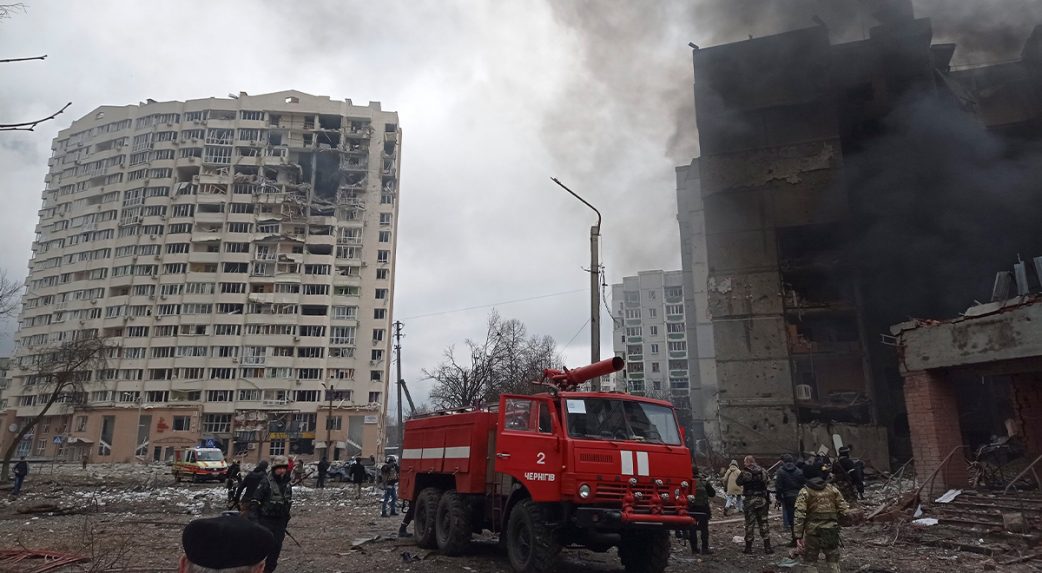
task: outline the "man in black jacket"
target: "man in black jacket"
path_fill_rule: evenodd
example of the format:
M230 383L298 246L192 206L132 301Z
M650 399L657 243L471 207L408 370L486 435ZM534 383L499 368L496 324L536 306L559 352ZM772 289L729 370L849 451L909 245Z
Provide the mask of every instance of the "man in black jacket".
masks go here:
M712 553L709 547L709 522L711 518L711 511L710 498L715 497L716 491L708 480L701 477L697 467L692 467L695 484L694 500L688 502L688 511L696 521L688 533L692 554L699 554L698 537L701 536L701 553L706 556Z
M325 482L330 464L327 458L323 456L317 465L317 479L316 488L325 488Z
M789 530L792 537L790 547L795 547L795 535L793 531L796 500L800 491L806 483L803 472L798 468L792 455L786 453L782 458L782 464L775 475L775 494L781 506L783 523L784 527Z
M232 464L228 466L226 473L227 503L229 510L237 505L236 493L242 480L240 464L238 460L233 460Z
M29 472L29 466L23 455L14 467L14 475L15 481L11 496L16 496L20 494L21 489L25 479Z
M361 457L357 457L354 462L350 467L348 471L350 479L355 486L355 498L357 499L361 498L362 487L368 478L368 474L362 462Z
M252 498L261 480L265 477L268 466L268 460L261 460L252 471L248 473L240 483L235 494L235 502L238 503L241 501L245 502L241 508L246 514L245 517L252 519L255 517L249 513L249 502Z
M744 460L745 466L735 482L743 488L743 498L745 522L745 548L744 553L751 554L755 528L759 527L760 534L764 542L765 553L769 554L773 553L769 534L768 517L770 498L767 472L759 466L753 456L746 456Z
M288 466L288 459L284 456L273 456L270 473L264 475L251 498L251 509L258 517L258 523L268 529L274 537L275 545L266 560L265 573L272 573L276 568L286 534L292 502L292 492L291 477Z

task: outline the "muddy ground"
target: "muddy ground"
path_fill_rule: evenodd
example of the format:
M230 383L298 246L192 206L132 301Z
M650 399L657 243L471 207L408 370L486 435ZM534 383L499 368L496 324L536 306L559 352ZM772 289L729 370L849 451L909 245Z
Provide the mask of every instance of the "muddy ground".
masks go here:
M218 484L175 484L166 466L92 466L85 472L78 465L34 468L19 499L0 498L0 549L42 549L72 553L91 558L88 562L59 571L124 571L153 572L176 571L182 526L195 517L219 514L223 510L224 488ZM347 573L376 571L497 573L510 571L504 554L489 535L476 540L469 556L451 558L418 549L409 541L394 538L401 518L380 518L379 494L371 489L358 501L347 487L337 483L324 490L314 489L312 480L294 490L294 514L289 530L301 546L287 539L279 571L306 573ZM924 546L925 531L908 525L865 525L844 530L843 571L910 573L938 572L955 573L992 570L994 561L974 553ZM676 539L669 572L701 570L728 573L801 570L783 567L787 551L783 543L776 510L771 512L777 550L773 556L764 555L758 540L755 555L744 555L734 538L743 534L743 523L734 516L724 517L718 507L710 529L715 555L693 557L683 543ZM579 549L565 549L558 570L573 573L622 572L615 551L601 554ZM45 504L58 504L58 512L27 514L18 512ZM1034 564L999 566L1000 571L1039 571ZM23 563L0 571L32 571Z

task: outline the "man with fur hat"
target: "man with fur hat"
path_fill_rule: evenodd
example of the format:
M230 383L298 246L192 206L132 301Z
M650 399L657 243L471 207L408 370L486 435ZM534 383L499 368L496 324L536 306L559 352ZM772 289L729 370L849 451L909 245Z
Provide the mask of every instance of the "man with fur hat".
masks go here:
M178 573L261 573L265 565L265 559L274 546L274 538L267 529L234 515L223 515L219 517L193 520L184 528L182 535L182 544L184 551L178 566Z
M271 461L271 471L262 478L251 500L251 511L257 515L258 523L268 529L274 537L274 547L267 557L264 573L272 573L276 568L286 534L292 502L292 493L291 476L288 465L288 459L284 456L274 456Z

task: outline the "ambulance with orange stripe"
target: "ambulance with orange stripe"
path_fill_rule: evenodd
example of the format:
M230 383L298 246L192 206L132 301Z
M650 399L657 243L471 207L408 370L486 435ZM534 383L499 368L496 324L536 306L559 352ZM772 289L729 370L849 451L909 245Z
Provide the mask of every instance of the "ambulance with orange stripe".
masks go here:
M405 425L401 467L400 496L410 504L406 520L413 518L418 545L454 556L465 551L473 534L486 530L498 533L516 573L544 573L550 570L562 546L580 545L599 552L615 547L628 573L659 573L667 567L670 550L669 530L689 528L694 522L686 507L694 492L691 458L671 403L619 393L574 391L580 383L621 369L624 361L619 357L574 370L545 370L543 383L550 391L534 395L502 395L497 406L446 411L412 418Z

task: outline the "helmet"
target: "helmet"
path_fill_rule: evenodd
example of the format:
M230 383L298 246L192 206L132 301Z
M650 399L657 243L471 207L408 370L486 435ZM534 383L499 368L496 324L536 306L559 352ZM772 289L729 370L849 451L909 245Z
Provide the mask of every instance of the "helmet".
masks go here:
M394 455L388 455L385 461L385 463L396 463L398 458Z
M281 455L277 455L272 457L271 463L270 465L273 469L279 467L288 467L288 461L286 457Z

